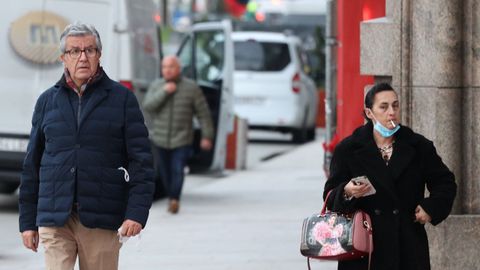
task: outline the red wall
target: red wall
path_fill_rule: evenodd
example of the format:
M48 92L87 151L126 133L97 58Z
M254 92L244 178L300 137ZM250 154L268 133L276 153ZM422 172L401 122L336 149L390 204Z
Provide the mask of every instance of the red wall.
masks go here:
M338 0L338 23L338 40L339 44L337 54L338 69L337 86L337 134L340 140L351 134L353 130L364 123L363 118L363 96L364 87L368 84L373 84L373 76L360 76L360 23L361 21L385 16L385 0Z

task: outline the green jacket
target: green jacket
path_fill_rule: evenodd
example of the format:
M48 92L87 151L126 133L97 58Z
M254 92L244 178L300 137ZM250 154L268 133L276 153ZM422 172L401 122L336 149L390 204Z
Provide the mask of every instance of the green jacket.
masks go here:
M200 88L191 80L180 76L177 83L177 88L175 92L170 94L164 91L165 79L157 79L150 85L143 102L143 109L151 115L152 121L150 132L150 136L154 144L160 147L170 149L192 144L193 140L193 115L197 117L201 125L202 138L213 139L214 135L212 120L209 108L205 98Z

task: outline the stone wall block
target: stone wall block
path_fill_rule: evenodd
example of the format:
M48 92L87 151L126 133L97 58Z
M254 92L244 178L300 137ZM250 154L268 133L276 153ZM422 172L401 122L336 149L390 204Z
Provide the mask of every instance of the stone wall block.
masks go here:
M426 228L428 233L429 239L431 262L432 270L447 270L480 269L480 250L478 247L478 241L471 241L475 239L480 239L480 215L452 215L442 223L436 226L427 225Z
M361 46L360 51L360 72L365 75L388 76L393 76L393 66L395 62L396 55L395 54L395 44L396 46L395 37L394 24L385 18L376 19L367 21L361 23L360 36L360 42Z
M462 140L461 135L462 126L461 115L461 109L459 105L461 101L461 89L453 88L438 88L434 87L426 88L414 87L411 89L412 95L412 128L417 132L423 135L427 138L433 141L437 151L446 165L453 171L457 179L457 183L461 182L461 145Z
M462 185L459 192L462 202L462 212L468 214L480 214L480 181L478 181L480 174L480 101L480 88L467 88L464 90L462 107L463 111L463 127L462 131L463 143L463 164L462 168L463 172L463 178Z
M406 0L402 0L390 1L386 0L386 17L387 17L397 24L400 24L402 12L401 13L402 3Z
M465 46L464 51L465 63L464 68L465 86L480 87L480 0L468 0L464 2L464 34Z
M462 1L440 0L434 1L426 0L411 1L412 9L412 15L411 19L412 31L411 51L412 55L411 64L411 78L413 87L414 86L458 87L462 85L463 53L462 17L463 13L463 8Z

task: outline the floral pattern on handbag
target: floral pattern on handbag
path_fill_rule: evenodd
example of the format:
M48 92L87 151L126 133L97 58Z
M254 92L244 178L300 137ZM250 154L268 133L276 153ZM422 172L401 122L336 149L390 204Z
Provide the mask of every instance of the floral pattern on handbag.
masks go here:
M361 258L366 256L370 257L373 250L372 232L371 221L368 214L360 210L348 215L330 211L326 211L326 203L325 203L320 214L315 214L305 219L303 224L300 250L301 254L309 258L314 258L328 260L348 260ZM325 201L328 199L329 193Z
M341 246L340 240L341 238L345 239L344 234L348 233L348 230L344 230L344 226L348 226L348 223L342 222L344 220L341 218L339 219L337 215L329 215L317 222L312 223L313 227L310 231L310 235L308 241L310 243L320 244L321 246L318 255L324 256L328 256L337 255L347 251Z

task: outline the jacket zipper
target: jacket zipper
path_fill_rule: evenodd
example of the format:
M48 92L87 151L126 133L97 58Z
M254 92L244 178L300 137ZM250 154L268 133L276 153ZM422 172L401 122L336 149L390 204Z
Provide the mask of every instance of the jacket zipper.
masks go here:
M75 140L77 141L77 139L79 131L80 123L80 119L82 107L82 96L79 95L78 103L77 116L77 131L76 138ZM75 190L74 199L73 199L76 205L77 210L78 212L78 196L77 198L78 184L77 173L75 173ZM78 151L75 151L76 155L76 158L78 155ZM73 204L72 207L73 209ZM75 142L77 143L79 142ZM72 209L71 210L72 212Z
M170 109L169 115L168 132L167 143L169 149L171 146L171 138L172 130L173 114L174 96L176 95L172 94L170 105L169 111Z
M79 96L78 108L77 113L77 133L80 125L80 123L81 110L82 106L81 108L82 102L82 98L83 97Z

